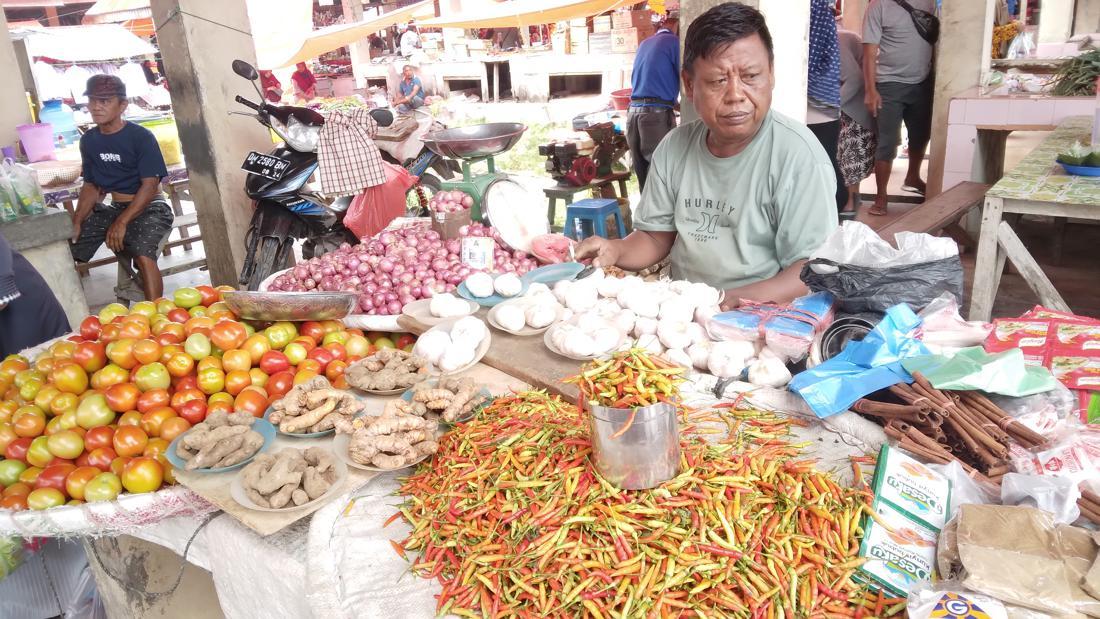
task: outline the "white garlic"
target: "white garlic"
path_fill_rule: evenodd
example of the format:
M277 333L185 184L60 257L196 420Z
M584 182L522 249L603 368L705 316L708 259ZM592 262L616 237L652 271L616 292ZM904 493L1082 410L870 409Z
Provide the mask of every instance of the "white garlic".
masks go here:
M622 309L611 319L613 323L623 335L630 334L634 329L636 321L636 315L631 311L627 309Z
M708 361L712 346L712 343L709 339L692 345L686 351L691 360L692 366L699 370L706 371L708 368Z
M693 322L688 325L688 333L693 343L699 343L705 341L709 341L709 337L702 325Z
M477 272L468 276L464 282L471 295L478 298L483 298L493 296L494 282L492 276L483 272Z
M452 327L450 331L450 336L453 343L462 345L475 350L489 333L484 323L478 318L472 316L468 316L458 320Z
M433 316L441 318L450 318L460 316L469 312L469 306L465 300L460 299L449 293L445 293L433 296L429 304L429 311Z
M513 297L519 294L522 290L522 282L516 274L512 273L505 273L497 277L493 282L493 286L498 295L505 297Z
M788 384L792 380L792 375L786 366L779 358L773 355L763 355L748 366L748 381L754 384L767 387L778 388Z
M446 350L451 344L451 339L447 332L439 330L431 330L420 337L415 346L416 353L421 356L434 365L438 365L441 357Z
M683 349L691 345L691 337L687 330L690 323L666 319L664 319L658 322L657 329L657 335L662 345L670 349Z
M576 312L584 312L589 310L596 304L598 297L595 287L580 285L575 285L570 288L565 296L565 306Z
M686 323L691 322L694 316L695 306L686 299L682 297L672 297L661 304L658 318L662 320L669 320Z
M501 327L508 331L516 332L522 330L526 323L525 313L522 307L512 304L506 304L501 306L497 309L495 314L497 321Z
M439 369L443 372L453 372L472 362L476 354L476 350L453 342L446 350L439 360L438 365Z
M655 318L641 317L636 317L635 324L633 332L634 336L639 338L645 335L651 335L656 334L657 330L658 322Z
M636 343L636 346L643 349L652 354L661 354L664 350L664 348L656 335L648 334L639 337Z
M668 349L662 354L666 359L675 364L685 368L691 369L693 365L691 358L682 348Z
M568 280L562 280L555 283L552 290L555 297L560 304L565 305L566 303L566 296L571 288L573 287L573 282Z
M552 305L540 304L529 305L525 312L525 320L526 324L535 329L540 329L553 323L557 315L558 308L557 304Z
M599 295L606 298L615 298L622 289L623 285L623 279L612 277L607 277L600 281L597 287Z
M609 352L618 345L622 336L618 330L613 327L608 326L600 329L594 332L592 337L594 354L603 354Z
M565 337L562 348L563 352L573 356L584 357L593 355L595 351L595 344L592 337L585 333L579 330L573 330Z

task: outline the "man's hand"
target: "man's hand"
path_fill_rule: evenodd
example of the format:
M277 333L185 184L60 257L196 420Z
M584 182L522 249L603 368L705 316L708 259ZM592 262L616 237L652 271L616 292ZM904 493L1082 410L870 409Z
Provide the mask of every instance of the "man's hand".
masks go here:
M106 243L109 249L116 253L121 252L123 248L123 243L128 223L122 216L118 216L108 229L106 236Z
M620 257L620 248L618 243L599 236L591 236L582 241L575 249L575 256L577 260L592 258L592 264L596 267L603 267L616 266Z
M865 103L872 116L877 117L879 111L882 105L882 101L881 97L877 91L877 89L872 88L866 90L865 97Z

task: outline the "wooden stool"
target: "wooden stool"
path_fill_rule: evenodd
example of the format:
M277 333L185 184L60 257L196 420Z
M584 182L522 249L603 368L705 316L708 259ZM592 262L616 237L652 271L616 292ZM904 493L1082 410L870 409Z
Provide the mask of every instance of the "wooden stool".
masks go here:
M620 240L626 237L626 231L619 206L618 198L603 198L601 199L584 199L567 206L566 219L564 232L566 236L575 240L581 240L592 235L585 232L590 226L596 236L607 238L606 220L610 216L614 216ZM582 236L576 239L576 227L577 219L581 222Z

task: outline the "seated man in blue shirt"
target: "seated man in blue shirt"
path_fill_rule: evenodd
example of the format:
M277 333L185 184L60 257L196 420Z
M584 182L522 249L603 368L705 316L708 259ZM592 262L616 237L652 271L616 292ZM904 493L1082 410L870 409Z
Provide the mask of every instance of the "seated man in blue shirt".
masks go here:
M117 76L96 75L88 79L86 93L89 110L96 127L87 132L80 140L84 182L73 218L72 254L77 262L89 262L103 242L122 259L132 259L140 274L146 299L153 300L163 295L163 280L157 263L158 245L171 231L174 218L171 209L160 192L160 180L167 175L166 165L155 137L148 129L121 119L128 104L125 85ZM107 193L111 194L110 205L102 202Z
M396 98L393 102L399 112L405 114L409 113L412 110L421 107L424 103L424 97L422 84L418 77L414 76L414 68L410 65L403 66L403 78L399 85L400 97Z
M678 17L668 17L658 31L639 45L633 66L631 100L628 116L627 134L628 144L640 189L644 189L645 183L653 153L659 143L675 126L674 110L679 95L680 53L678 34Z

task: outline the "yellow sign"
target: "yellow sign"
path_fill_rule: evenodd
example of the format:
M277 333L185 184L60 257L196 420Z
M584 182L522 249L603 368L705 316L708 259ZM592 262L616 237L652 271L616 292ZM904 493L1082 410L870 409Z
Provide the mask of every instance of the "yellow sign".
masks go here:
M650 0L648 3L648 8L655 13L662 15L666 14L665 0Z

